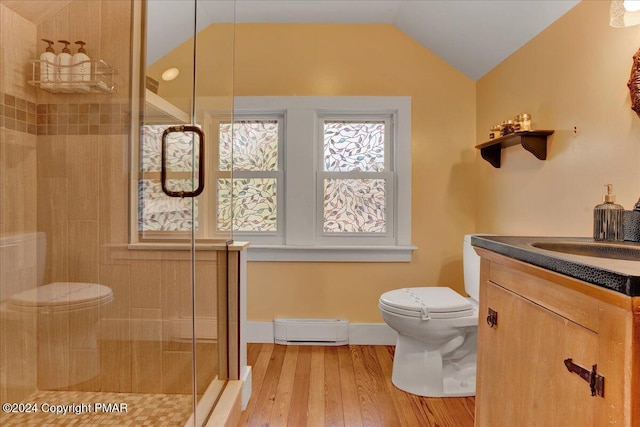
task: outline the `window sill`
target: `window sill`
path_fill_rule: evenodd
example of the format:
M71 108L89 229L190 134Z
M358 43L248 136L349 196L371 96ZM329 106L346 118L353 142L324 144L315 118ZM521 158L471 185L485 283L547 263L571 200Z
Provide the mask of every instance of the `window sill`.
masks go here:
M415 245L397 246L303 246L281 245L251 245L247 252L247 260L258 262L379 262L410 262L413 251L417 249Z
M170 242L160 242L146 243L139 242L127 244L127 248L130 250L164 250L162 251L173 250L184 251L191 250L191 244L187 242L187 243L178 242L174 243ZM249 242L241 241L234 241L229 244L219 242L197 243L195 245L196 251L216 251L228 249L230 251L241 251L247 249L249 246Z

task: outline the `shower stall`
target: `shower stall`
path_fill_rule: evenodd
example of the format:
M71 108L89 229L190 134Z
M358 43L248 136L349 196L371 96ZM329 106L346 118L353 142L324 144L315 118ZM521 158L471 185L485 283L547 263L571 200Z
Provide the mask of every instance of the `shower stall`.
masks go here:
M234 1L186 0L48 0L40 1L0 0L0 404L0 426L89 424L102 425L206 426L222 420L219 409L227 401L237 410L242 376L247 374L245 349L240 328L244 314L245 245L232 239L232 139L233 99ZM199 31L215 25L216 43L198 43ZM56 62L42 54L47 46L52 40ZM66 57L63 48L67 42L73 47ZM174 80L162 73L173 67Z

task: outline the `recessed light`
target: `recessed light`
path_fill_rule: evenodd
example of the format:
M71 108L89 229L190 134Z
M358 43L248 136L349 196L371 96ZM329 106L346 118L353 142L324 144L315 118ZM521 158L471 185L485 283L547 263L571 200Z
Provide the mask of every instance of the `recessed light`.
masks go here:
M169 68L164 71L161 76L164 81L171 81L175 79L179 74L179 70L176 68Z
M632 12L640 11L640 0L625 0L623 3L625 10Z

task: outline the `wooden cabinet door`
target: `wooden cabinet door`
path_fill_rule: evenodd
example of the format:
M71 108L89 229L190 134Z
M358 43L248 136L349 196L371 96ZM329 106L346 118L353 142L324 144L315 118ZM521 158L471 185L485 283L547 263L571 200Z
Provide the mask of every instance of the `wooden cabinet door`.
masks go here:
M481 295L478 348L478 369L476 411L476 427L542 426L553 427L582 427L595 426L596 402L601 397L592 397L588 383L577 375L569 372L563 363L565 359L572 358L573 362L589 370L597 361L597 334L572 322L493 283L485 281ZM485 320L490 307L497 312L497 325L491 328Z

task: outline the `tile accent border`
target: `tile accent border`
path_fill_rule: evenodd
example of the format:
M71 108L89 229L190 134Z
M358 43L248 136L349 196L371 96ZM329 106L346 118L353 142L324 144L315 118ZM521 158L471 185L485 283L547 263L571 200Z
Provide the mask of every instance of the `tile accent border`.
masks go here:
M30 134L37 135L37 106L36 104L14 96L6 94L0 93L0 126L8 129Z
M105 103L36 104L8 94L0 93L0 127L34 135L101 135L128 134L130 123L129 113L130 109L128 104L122 103L115 104Z

